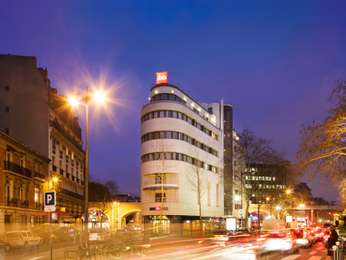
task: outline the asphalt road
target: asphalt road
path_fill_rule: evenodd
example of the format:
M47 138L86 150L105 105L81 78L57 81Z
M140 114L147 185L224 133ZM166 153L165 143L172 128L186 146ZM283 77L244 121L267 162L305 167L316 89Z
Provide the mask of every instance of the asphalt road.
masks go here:
M163 260L169 259L182 260L228 259L235 260L253 260L257 259L274 260L282 259L285 260L321 260L332 259L326 256L326 250L323 243L317 243L312 248L306 249L302 249L290 255L285 255L273 253L262 257L258 257L258 250L260 242L257 241L256 237L238 239L231 243L225 246L221 246L206 238L185 239L181 239L165 241L156 241L146 245L140 250L131 254L121 257L99 256L88 259L101 260L111 259L142 260L154 259ZM32 252L18 254L14 253L12 255L0 256L0 260L50 260L50 251L40 252ZM77 250L71 246L53 250L53 260L65 260L66 251ZM68 258L72 260L76 258Z

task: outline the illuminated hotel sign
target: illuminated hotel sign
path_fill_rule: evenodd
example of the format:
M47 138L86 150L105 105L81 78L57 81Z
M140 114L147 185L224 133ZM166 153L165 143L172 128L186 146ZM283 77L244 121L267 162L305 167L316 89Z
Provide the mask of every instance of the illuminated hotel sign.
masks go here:
M168 83L168 72L166 71L162 71L164 72L156 72L156 84Z

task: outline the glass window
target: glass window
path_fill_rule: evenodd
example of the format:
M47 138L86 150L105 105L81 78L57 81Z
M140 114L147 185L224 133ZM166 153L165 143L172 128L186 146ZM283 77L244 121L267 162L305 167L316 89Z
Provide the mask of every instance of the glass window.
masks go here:
M172 131L167 131L166 134L166 138L171 139L172 139Z
M158 132L154 132L153 135L153 139L159 139L160 137L160 133Z
M172 135L173 134L172 138L173 136L173 139L179 139L178 132L173 131Z
M166 202L166 194L164 193L158 192L160 193L155 193L155 202Z

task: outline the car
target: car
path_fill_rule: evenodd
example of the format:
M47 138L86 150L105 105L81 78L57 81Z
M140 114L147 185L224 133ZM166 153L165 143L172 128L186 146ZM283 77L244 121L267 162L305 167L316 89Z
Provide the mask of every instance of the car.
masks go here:
M226 246L227 243L238 239L243 239L250 238L251 236L251 234L247 231L232 231L234 232L223 230L217 230L219 231L214 231L214 233L212 239L213 242L222 246Z
M5 238L4 242L5 241L10 248L15 248L28 247L37 246L41 244L42 242L42 238L37 236L35 236L29 231L8 231L10 232L6 232Z

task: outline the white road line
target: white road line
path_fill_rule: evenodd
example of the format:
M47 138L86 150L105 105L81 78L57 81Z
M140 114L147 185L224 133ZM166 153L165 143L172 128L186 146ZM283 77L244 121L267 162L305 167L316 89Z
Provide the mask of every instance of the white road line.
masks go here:
M310 251L309 255L314 255L318 252L315 250L311 252Z
M309 258L307 259L309 260L319 260L323 257L319 256L313 256Z
M282 260L294 260L300 257L300 255L292 255L282 258Z

